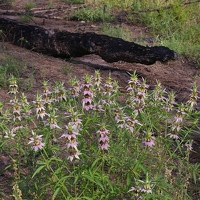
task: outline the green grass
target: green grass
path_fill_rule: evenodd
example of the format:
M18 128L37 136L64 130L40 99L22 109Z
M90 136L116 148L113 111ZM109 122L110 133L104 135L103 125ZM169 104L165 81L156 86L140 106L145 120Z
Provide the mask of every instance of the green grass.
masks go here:
M78 10L75 15L77 16L79 20L91 21L95 21L106 22L115 20L115 16L123 10L127 12L127 19L132 23L139 24L144 24L150 29L149 34L156 39L156 44L166 46L174 50L180 54L185 55L191 58L198 64L200 64L200 39L199 35L200 29L200 3L193 3L184 5L185 1L179 0L175 2L161 0L141 1L136 0L132 1L129 0L125 1L120 0L116 1L112 0L98 0L96 1L92 0L88 0L89 6L85 8ZM113 32L113 27L111 26L109 31L108 29L104 32ZM115 31L119 33L119 30Z
M114 17L112 16L110 11L110 7L105 5L101 5L97 7L88 6L88 7L78 9L74 14L78 19L79 20L83 20L87 22L109 22L113 21Z
M73 70L73 66L71 65L65 65L67 66L63 66L62 71L65 75L67 75Z
M190 164L189 159L190 149L192 142L189 136L192 130L198 127L198 120L199 112L195 111L193 105L197 96L195 84L189 101L184 104L174 103L174 93L167 94L159 82L153 91L149 92L145 80L140 80L133 73L127 86L127 94L121 94L118 89L118 84L110 76L104 81L97 70L94 76L84 75L83 79L72 78L70 88L65 88L64 83L57 83L52 88L47 80L41 84L42 91L36 92L34 101L27 101L25 94L18 91L16 79L12 76L9 83L10 97L12 104L1 104L0 127L1 132L0 139L2 152L10 157L11 161L4 170L14 171L12 182L13 190L9 192L16 199L54 199L58 200L97 199L107 200L114 199L135 199L138 194L144 199L164 199L168 200L181 199L192 199L193 194L197 193L195 199L199 198L197 181L200 174L199 164ZM116 100L121 96L125 97L123 103ZM194 120L197 123L189 123Z
M182 6L178 4L172 4L170 9L163 9L161 8L159 12L149 12L141 14L142 23L143 22L147 24L154 35L159 35L158 43L169 47L181 54L185 54L189 57L191 57L198 62L200 58L200 38L198 37L200 30L200 18L198 14L200 10L200 3L193 4L185 6Z
M7 89L9 84L9 77L12 75L16 77L17 78L19 87L24 91L31 89L33 82L35 70L32 70L32 68L31 64L25 61L20 59L17 57L13 55L4 55L4 53L2 53L0 58L0 87L6 89ZM2 52L4 51L3 46L2 47ZM29 67L30 69L27 68Z
M127 28L125 28L121 25L117 25L113 26L109 24L104 23L103 25L102 23L101 29L103 34L118 38L121 38L127 41L132 41L132 35L131 31Z
M10 75L13 75L18 78L23 74L26 67L26 63L23 61L14 56L5 56L1 58L0 59L0 87L7 87L8 85L8 80Z

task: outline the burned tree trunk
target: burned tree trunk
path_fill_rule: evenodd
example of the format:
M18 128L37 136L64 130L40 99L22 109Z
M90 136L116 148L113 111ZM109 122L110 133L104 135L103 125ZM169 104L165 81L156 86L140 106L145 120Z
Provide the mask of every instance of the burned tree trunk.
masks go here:
M149 65L154 63L157 61L166 62L169 60L173 60L177 58L177 54L173 51L166 47L160 46L150 47L146 47L130 42L125 41L119 38L116 38L104 35L100 35L93 33L89 32L85 33L73 33L65 31L54 30L50 30L42 28L42 27L24 24L8 19L0 18L0 26L1 34L0 36L1 40L8 41L16 45L20 46L39 52L47 54L58 57L64 57L68 58L73 57L78 57L89 54L94 54L98 55L103 59L108 62L124 61L134 63L140 63Z

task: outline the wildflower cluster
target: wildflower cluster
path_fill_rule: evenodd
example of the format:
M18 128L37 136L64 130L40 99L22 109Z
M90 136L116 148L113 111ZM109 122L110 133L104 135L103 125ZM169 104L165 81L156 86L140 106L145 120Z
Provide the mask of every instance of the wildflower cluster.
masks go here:
M129 97L127 101L127 105L132 108L133 108L136 115L138 115L139 112L143 112L142 111L146 104L147 94L147 89L149 86L147 85L145 80L143 78L142 82L138 80L138 79L135 73L131 76L131 77L128 83L127 91L129 92Z
M9 80L9 93L12 94L16 95L18 92L18 90L17 79L12 75Z
M80 80L75 79L77 78L72 78L70 82L71 86L70 91L70 95L72 98L77 97L79 96L81 89L81 85L79 81Z
M35 106L35 110L37 118L45 119L43 118L47 115L45 106L44 105L44 101L42 100L42 96L38 94L37 93L36 100L35 102L34 100Z
M68 125L65 125L65 131L62 135L61 138L65 138L66 142L65 144L67 149L68 155L68 159L71 161L73 161L74 158L79 159L80 151L79 152L78 148L77 135L78 137L80 130L81 132L82 124L82 120L78 118L78 113L72 110L72 112L71 114L70 112L68 117L70 117L71 121L69 121Z
M128 198L139 199L162 199L168 190L175 195L177 189L184 189L178 184L184 180L183 174L187 174L187 180L191 179L191 167L188 162L190 153L193 148L193 141L189 139L185 121L191 117L197 103L198 97L197 86L194 85L188 102L179 104L174 101L176 95L172 92L168 94L158 81L153 92L149 91L145 80L137 77L135 73L131 76L125 93L121 94L117 82L111 79L111 73L104 81L97 70L94 76L85 75L81 81L73 77L70 81L70 88L66 88L63 82L57 83L52 87L48 81L43 81L41 92L37 93L33 100L29 100L24 93L19 94L16 80L12 75L8 94L12 94L12 100L6 106L1 108L1 113L0 117L2 121L0 137L2 141L1 149L16 158L18 163L23 162L27 163L18 166L26 166L31 162L30 171L26 173L27 179L16 181L13 185L13 194L22 198L20 191L21 183L30 179L34 182L35 178L41 177L43 181L48 181L41 187L36 184L36 188L42 188L48 186L39 194L34 193L42 198L51 195L49 188L52 188L52 198L57 195L62 199L72 198L76 197L80 198L84 197L93 198L99 197L100 190L105 194L107 199L116 199L124 194L124 190L130 189L126 194ZM166 175L168 169L171 173L170 178L175 174L179 178L172 181ZM188 157L182 159L182 164L180 160L182 155ZM123 188L123 194L117 194ZM158 184L163 180L162 186ZM183 169L185 165L189 167Z
M93 92L92 85L90 77L86 75L84 78L84 83L82 84L83 92L83 97L82 101L83 109L85 109L87 111L93 108L93 95L94 97Z
M197 104L197 100L199 99L197 89L196 83L194 83L193 88L192 88L189 100L187 101L187 105L188 111L190 111L194 110L194 109Z
M42 142L42 137L44 136L40 135L37 135L36 133L32 131L32 138L31 136L30 140L28 144L30 144L32 149L35 151L36 151L43 148L45 144Z
M136 185L135 187L131 187L131 189L127 192L131 192L133 194L133 198L136 199L142 199L142 197L146 194L152 194L152 189L154 185L153 181L148 179L150 178L149 177L147 172L145 181L141 180L139 180L135 179L135 185Z
M152 133L152 131L151 133L149 129L146 133L146 134L143 141L141 142L145 145L143 146L152 147L154 144L155 146L155 138Z
M108 150L109 144L109 131L110 130L106 129L105 124L102 124L101 127L97 132L100 136L98 142L99 140L99 148L103 150Z

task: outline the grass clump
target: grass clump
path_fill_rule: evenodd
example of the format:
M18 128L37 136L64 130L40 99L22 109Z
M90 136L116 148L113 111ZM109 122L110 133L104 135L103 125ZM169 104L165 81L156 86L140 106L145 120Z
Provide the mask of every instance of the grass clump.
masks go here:
M62 2L64 2L74 4L83 4L84 2L84 0L62 0Z
M198 97L196 85L194 84L190 98L185 104L177 104L174 100L174 93L167 93L158 81L154 91L149 92L145 80L139 80L134 72L126 86L127 94L120 94L117 82L109 75L106 80L102 80L98 70L94 76L85 75L82 80L71 78L69 89L65 88L64 83L57 83L52 88L47 80L42 83L42 91L37 92L33 101L28 101L26 95L18 91L17 80L13 75L10 79L9 91L11 100L9 106L1 105L1 133L0 137L1 145L1 152L10 157L10 163L4 169L14 171L13 186L13 196L23 199L112 199L134 199L138 198L147 199L192 199L192 193L189 189L190 183L195 184L199 176L199 165L194 165L189 162L189 156L192 150L192 141L189 134L193 128L198 125L189 121L198 121L194 116L200 115L195 109L196 101ZM125 96L124 100L118 101L120 96Z
M85 2L91 5L85 8L81 9L76 13L79 20L92 21L101 21L106 22L114 20L111 13L119 14L121 16L120 12L126 12L126 16L128 21L134 23L141 23L147 25L149 28L151 36L155 38L157 44L166 46L174 50L179 53L191 58L198 64L200 63L200 41L199 37L200 25L200 18L199 14L200 10L200 6L199 2L183 2L182 0L172 1L158 0L144 1L140 1L136 0L132 1L129 0L125 1L117 0L119 1L109 0L89 0Z
M114 20L114 18L111 13L111 9L107 6L105 5L101 5L99 6L90 6L83 8L78 9L75 13L75 16L79 19L77 20L82 20L88 22L110 22Z
M4 88L8 86L8 80L10 75L12 74L17 78L19 78L21 74L23 74L26 68L26 64L23 60L23 62L19 59L14 56L6 56L1 58L0 59L0 87L4 87Z
M159 36L158 43L169 47L182 54L192 57L197 61L200 57L199 51L200 49L200 40L198 36L200 29L200 25L199 21L200 19L198 14L200 10L200 4L183 5L179 4L182 2L170 3L170 9L166 9L165 7L160 7L159 12L148 12L141 14L141 18L143 22L144 22L150 27L153 34Z
M112 26L112 25L104 23L101 27L102 31L103 34L118 38L121 38L127 41L131 41L132 39L132 35L129 29L127 28L125 28L121 25Z

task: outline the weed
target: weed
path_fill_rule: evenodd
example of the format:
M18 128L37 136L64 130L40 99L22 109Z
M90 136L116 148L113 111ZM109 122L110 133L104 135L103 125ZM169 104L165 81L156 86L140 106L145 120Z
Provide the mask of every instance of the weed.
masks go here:
M110 26L112 25L108 24L105 24L105 23L101 26L102 32L102 33L113 37L120 38L125 39L123 40L131 41L132 39L130 30L128 28L124 28L123 25Z
M6 38L6 36L2 30L0 30L0 37L1 41L4 41Z
M197 183L199 176L199 164L192 165L189 161L193 141L188 136L193 128L198 127L197 123L189 123L191 118L199 115L195 109L198 94L196 85L194 84L189 100L184 104L179 104L174 101L174 93L167 93L158 81L154 90L150 92L145 80L139 80L134 72L126 86L127 94L120 94L118 84L109 76L103 81L98 70L94 76L84 75L82 81L72 77L70 88L66 89L64 83L56 83L54 87L50 87L48 80L42 83L42 93L37 93L34 101L28 101L24 93L20 94L14 75L9 80L9 92L11 100L9 106L2 104L1 113L1 133L0 137L2 150L12 158L12 165L14 170L13 189L13 196L24 199L134 199L139 197L143 199L192 199L188 190L191 182ZM118 103L117 98L122 95L126 95L124 102Z
M73 67L72 65L66 65L68 66L64 66L62 69L62 72L67 75L69 74Z
M157 0L147 1L140 1L136 0L132 1L128 0L126 1L116 0L118 1L110 0L88 0L85 2L94 5L92 6L78 11L77 15L78 19L82 20L91 21L107 21L107 17L102 18L102 10L104 9L104 5L107 5L108 9L108 14L110 10L114 13L118 13L123 10L127 11L127 19L132 23L139 23L146 24L151 32L154 38L158 38L157 43L168 47L174 50L180 54L183 54L191 58L198 64L200 55L199 56L200 42L199 35L200 25L199 21L200 21L199 13L200 9L200 4L197 2L192 2L188 4L184 4L182 0L174 1ZM113 35L116 33L110 33Z
M2 87L6 87L8 83L8 78L11 74L18 78L20 77L20 74L24 72L25 67L25 63L18 59L17 57L13 56L6 56L8 57L4 57L1 59L0 72L0 86Z
M89 21L98 22L110 22L114 20L114 18L111 14L111 11L109 7L105 5L101 5L103 6L93 7L91 7L81 8L75 12L75 16L79 19L77 20L83 20L89 22Z
M24 7L27 12L28 12L37 5L33 2L27 2Z
M160 40L158 42L161 44L169 47L181 54L185 54L190 57L194 58L195 61L197 56L199 58L198 51L200 42L198 37L200 26L198 22L197 22L199 17L197 17L198 13L200 9L200 5L193 5L193 4L185 6L181 5L178 2L170 4L170 9L165 9L165 7L160 7L159 12L148 12L140 14L141 20L147 24L151 29L155 37L159 35Z
M62 0L62 2L64 2L74 4L83 4L84 2L84 0Z

